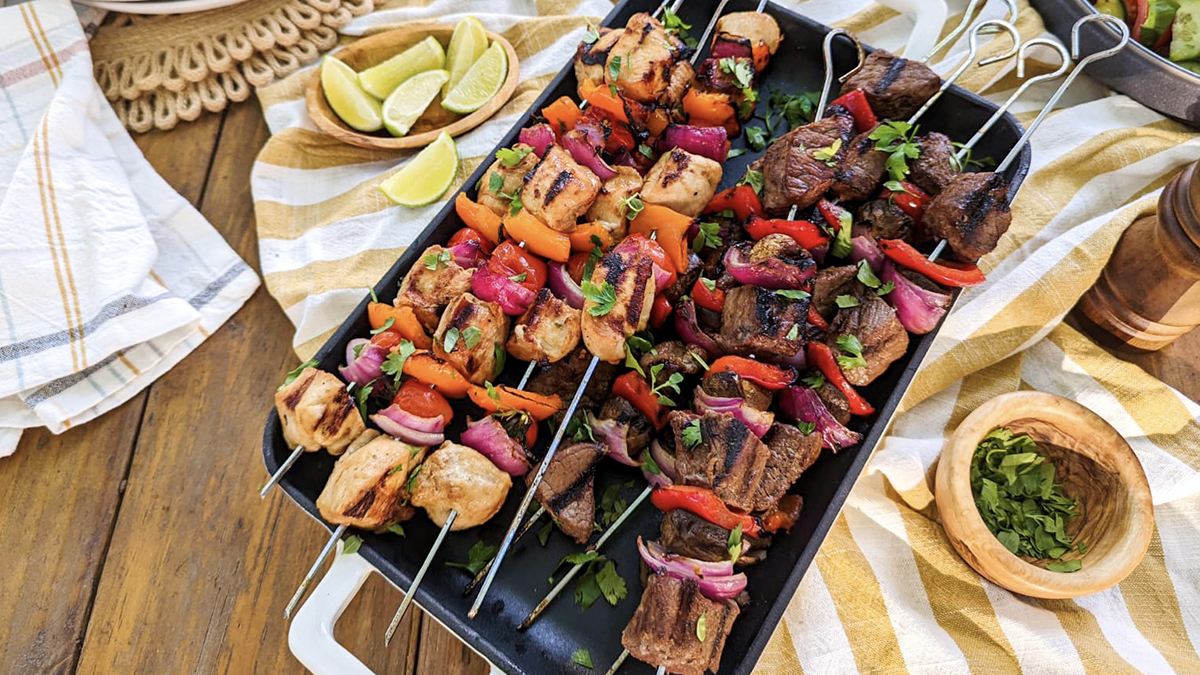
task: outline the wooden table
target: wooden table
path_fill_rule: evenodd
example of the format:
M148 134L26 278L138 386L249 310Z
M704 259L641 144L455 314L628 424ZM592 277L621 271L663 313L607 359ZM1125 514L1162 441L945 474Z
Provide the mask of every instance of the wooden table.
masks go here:
M292 328L276 302L261 289L236 316L184 361L133 400L97 420L57 437L41 430L27 432L15 456L0 461L0 495L4 495L0 529L0 671L12 675L43 674L303 673L288 650L283 608L328 535L277 490L264 502L256 494L266 477L261 458L261 425L275 385L298 362L290 348ZM268 135L257 103L252 100L170 131L139 136L136 141L163 177L204 213L246 261L259 267L249 180L252 161ZM486 672L486 663L419 610L409 612L391 649L383 649L383 633L402 595L375 574L337 625L338 639L379 673L450 675ZM1131 359L1194 398L1200 397L1200 362L1184 355L1200 353L1200 331L1165 351Z

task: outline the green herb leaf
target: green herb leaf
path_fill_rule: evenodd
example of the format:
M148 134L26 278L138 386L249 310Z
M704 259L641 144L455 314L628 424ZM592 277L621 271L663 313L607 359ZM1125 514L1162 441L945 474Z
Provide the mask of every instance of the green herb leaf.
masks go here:
M662 471L648 449L642 453L640 460L644 470L653 475L662 475Z
M683 440L687 448L692 448L698 446L702 441L702 431L699 419L693 419L684 426L682 432Z
M493 377L496 377L503 372L506 362L507 356L507 352L503 343L496 343L493 349L494 359L495 367L494 365Z
M444 249L439 252L426 254L423 259L425 267L430 270L436 270L442 267L447 267L452 257L452 255L448 249Z
M704 360L704 358L692 351L691 353L692 358L698 362L705 371L708 371L710 368L709 364Z
M315 360L310 360L301 364L286 374L284 382L278 389L282 389L296 380L305 369L312 367L316 367L318 362Z
M799 336L799 324L793 324L791 328L787 334L786 333L785 339L791 341L796 341Z
M602 494L598 504L598 521L599 529L606 528L614 523L624 512L628 506L628 502L621 497L621 483L615 483L608 486Z
M492 400L500 403L501 397L498 391L494 385L489 381L485 381L485 387L488 397L492 399Z
M596 582L604 596L610 605L615 606L628 595L628 591L624 579L616 572L615 563L610 560L605 562L596 574Z
M869 288L876 289L880 288L881 282L867 261L865 259L859 261L857 265L857 271L856 276L859 282L860 282Z
M792 95L773 90L768 100L767 123L769 130L773 130L773 125L778 117L786 122L789 130L810 122L813 118L815 110L820 98L820 91L804 92Z
M579 649L574 652L572 656L572 662L583 667L590 669L594 668L588 649Z
M482 332L478 327L473 326L469 326L461 332L461 337L463 342L468 349L474 349L479 343L481 338Z
M387 531L397 535L401 537L406 537L406 533L403 527L398 523L392 523L387 526Z
M885 189L898 194L907 194L908 192L907 188L899 181L892 180L884 183Z
M452 352L459 341L460 335L460 330L456 327L451 327L445 332L443 339L443 350L447 353Z
M655 160L653 149L649 146L645 144L639 144L637 150L640 153L647 158L651 160Z
M622 56L615 55L610 58L607 69L610 79L616 81L619 77L622 60Z
M740 156L746 153L748 151L744 148L736 148L730 150L727 154L727 159L732 159Z
M447 562L444 564L448 567L464 569L473 575L477 574L495 555L499 547L486 544L482 541L478 541L468 550L468 561L465 563Z
M839 224L836 235L831 244L830 253L835 257L840 258L844 258L850 254L853 249L852 240L853 217L850 212L840 207L836 207L838 209L838 218Z
M842 353L837 356L837 360L840 366L845 370L861 367L865 367L867 363L865 359L862 355L862 346L857 336L850 334L839 336L836 341L839 349Z
M515 192L510 198L510 216L515 216L523 209L523 203L520 197L519 193Z
M355 390L353 394L356 402L356 406L364 422L368 420L367 406L367 402L374 388L374 380Z
M393 326L395 322L395 317L388 317L384 324L377 328L370 331L370 335L376 335L383 332L387 330Z
M815 430L816 426L815 422L799 420L796 424L799 431L805 436L811 435Z
M650 380L652 385L651 394L657 395L659 403L666 406L674 407L677 405L673 399L663 393L666 390L671 390L677 395L681 393L680 385L683 381L683 376L679 372L671 373L669 377L661 383L655 384L658 376L666 365L661 363L651 367Z
M360 550L362 543L361 537L357 535L352 535L343 541L342 553L345 555L349 555L357 552Z
M815 151L811 154L814 158L825 163L829 167L833 167L837 165L836 157L842 146L842 140L838 137L830 146Z
M875 141L875 150L890 153L885 165L892 180L897 182L902 181L906 178L910 171L908 164L908 159L917 159L920 155L920 143L914 139L918 128L904 121L886 121L874 129L868 138Z
M598 286L590 281L583 281L582 288L585 299L594 304L586 310L593 316L604 316L612 311L616 301L615 289L606 279Z
M500 161L503 166L510 167L515 166L533 151L533 147L521 144L514 148L501 148L496 153L496 158Z
M405 339L400 342L397 352L389 353L382 364L382 372L393 377L394 384L399 385L403 372L403 367L408 358L417 350L411 341Z
M624 345L625 356L626 356L624 364L627 367L637 372L644 377L646 375L640 364L638 359L630 345L627 339Z
M600 35L597 27L589 23L588 28L582 40L583 43L588 44L594 44L599 39Z
M724 57L718 60L718 66L721 71L732 76L739 88L747 88L752 85L754 77L754 71L751 59L743 58Z
M1079 571L1082 567L1082 562L1079 560L1067 560L1069 561L1051 562L1046 564L1046 569L1050 571L1062 573L1069 573Z
M860 305L860 301L856 296L843 294L836 297L835 300L837 307L845 309L855 307Z
M639 193L635 193L620 201L620 205L626 217L630 220L636 219L644 209L644 204Z
M497 172L493 172L489 174L489 190L494 194L500 194L504 186L504 178Z
M585 441L596 442L595 436L587 418L587 413L577 413L572 419L565 432L565 436L577 442L583 442Z
M368 287L369 294L372 299L372 302L379 302L377 295L373 287Z
M519 283L525 282L527 280L528 274L527 272L522 272L518 274L507 277L512 281Z
M811 297L811 293L801 290L782 289L775 291L775 294L791 300L800 301Z
M707 630L706 629L706 612L701 614L696 623L695 634L699 641L704 642L706 637Z
M876 294L880 296L884 296L890 293L894 290L896 286L894 282L890 281L882 284L879 288L875 289Z
M747 170L743 177L738 183L738 185L746 184L751 186L755 191L757 193L761 194L764 184L764 177L762 172L754 169L747 169Z
M540 529L537 535L539 543L542 547L546 546L549 537L552 532L554 525L552 520Z
M663 11L662 22L667 33L675 36L684 42L685 45L691 48L695 48L698 44L697 40L687 32L693 27L689 24L684 22L673 12L669 8Z
M716 282L712 280L708 279L704 277L700 277L699 279L701 283L710 293L715 292L716 288Z
M727 548L731 562L735 563L741 556L743 549L743 543L742 539L743 529L740 523L730 533L727 542Z
M711 248L715 249L723 246L723 241L720 235L721 228L719 224L714 222L704 222L696 224L699 231L692 244L692 251L698 254L702 252L704 248Z

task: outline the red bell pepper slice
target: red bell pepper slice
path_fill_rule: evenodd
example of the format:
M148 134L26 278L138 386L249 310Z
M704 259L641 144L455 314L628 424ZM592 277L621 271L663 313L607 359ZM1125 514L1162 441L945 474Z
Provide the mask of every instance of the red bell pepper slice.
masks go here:
M885 189L881 192L881 198L890 200L915 222L920 223L926 207L931 200L931 196L916 185L907 180L900 183L904 188L905 192L895 192Z
M729 509L727 505L709 489L696 486L673 485L654 489L650 497L653 505L662 511L667 512L679 509L685 510L713 524L728 530L734 530L740 525L744 535L757 537L761 535L762 530L759 520L750 515L737 513Z
M978 285L984 282L986 278L982 271L975 265L944 262L937 263L928 260L926 256L903 240L884 239L878 241L885 255L896 264L919 273L931 280L946 286L955 287L968 287Z
M671 304L664 294L658 294L652 305L649 321L651 328L656 329L660 328L666 321L674 309Z
M783 496L771 511L763 517L763 529L772 533L784 530L790 530L798 518L803 504L801 496L788 494Z
M848 400L850 412L855 415L864 416L873 414L875 410L853 387L845 378L830 347L826 343L816 342L810 342L807 347L806 355L808 364L819 369L826 379L843 393Z
M803 220L769 219L761 218L753 214L744 225L747 232L753 239L758 240L771 234L784 234L790 236L801 246L810 251L828 243L829 239L817 226L810 222Z
M745 221L752 215L762 217L765 213L758 195L750 185L743 184L722 191L716 194L705 209L703 213L715 213L729 209L734 212L739 221Z
M707 280L702 277L697 279L692 289L691 294L697 305L716 312L722 312L724 307L726 298L725 291L715 286L714 282L708 281L714 285L711 290L704 282Z
M862 89L855 89L833 101L830 105L844 107L854 119L857 132L864 133L874 129L878 124L878 119L872 110Z
M613 385L613 394L625 399L639 411L649 419L656 429L660 430L666 425L665 414L666 410L658 401L657 397L651 390L651 386L641 375L634 371L629 371L616 378Z
M741 377L756 383L765 388L773 390L780 390L791 384L796 379L796 371L790 367L785 368L739 356L723 356L712 363L709 370L709 374L727 371L733 372Z
M825 331L829 331L829 324L810 304L808 311L807 322L821 330Z

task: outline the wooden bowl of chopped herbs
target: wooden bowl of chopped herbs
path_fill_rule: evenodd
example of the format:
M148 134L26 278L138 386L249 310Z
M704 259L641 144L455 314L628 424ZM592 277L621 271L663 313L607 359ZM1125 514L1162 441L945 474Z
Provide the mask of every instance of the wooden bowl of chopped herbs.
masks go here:
M1126 440L1102 418L1076 402L1048 393L1025 391L998 396L972 412L955 431L942 452L936 472L936 502L949 541L968 564L985 577L1010 591L1041 598L1072 598L1098 592L1117 584L1139 564L1149 546L1154 526L1151 496L1145 473Z

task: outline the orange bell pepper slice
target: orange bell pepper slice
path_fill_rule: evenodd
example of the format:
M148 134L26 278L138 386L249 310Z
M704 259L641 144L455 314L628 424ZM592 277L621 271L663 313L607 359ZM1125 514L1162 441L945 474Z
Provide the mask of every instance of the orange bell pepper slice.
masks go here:
M592 238L594 236L599 239L601 249L606 251L610 249L615 242L611 231L599 222L590 222L579 225L575 231L568 236L572 252L590 252L596 245Z
M589 79L579 84L581 95L589 104L607 113L621 122L628 124L630 120L625 108L624 102L619 93L614 93L607 85L597 84Z
M652 233L656 233L652 239L665 251L668 261L675 267L674 272L681 273L686 272L688 265L688 248L687 233L694 219L678 213L667 207L654 204L645 204L644 208L630 223L630 234L642 233L650 238Z
M503 227L505 235L519 242L524 242L527 250L546 259L567 263L571 253L571 243L568 235L556 231L547 226L523 208L516 215L503 218Z
M682 106L692 125L709 127L724 126L732 119L736 122L736 112L728 95L720 92L708 92L695 88L690 88L684 98Z
M456 212L466 225L480 234L494 245L499 244L501 240L500 231L502 221L500 217L490 209L472 200L461 192L455 199L455 208Z
M447 398L462 398L466 396L473 385L464 377L448 362L438 357L429 351L419 350L410 355L408 359L404 362L403 373L415 379L432 387Z
M396 306L385 303L371 301L368 305L368 316L370 324L373 330L379 330L387 324L388 320L392 318L392 325L387 329L397 332L402 338L410 340L417 349L432 349L432 339L426 334L422 325L412 309L406 305Z
M577 122L582 115L582 111L573 99L567 96L562 96L542 110L542 115L552 127L556 134L561 134L574 129Z
M512 410L517 410L529 413L533 418L539 421L545 420L563 408L561 399L558 395L546 396L502 385L489 388L477 386L472 386L468 392L470 400L479 407L490 413Z

